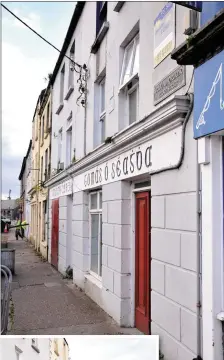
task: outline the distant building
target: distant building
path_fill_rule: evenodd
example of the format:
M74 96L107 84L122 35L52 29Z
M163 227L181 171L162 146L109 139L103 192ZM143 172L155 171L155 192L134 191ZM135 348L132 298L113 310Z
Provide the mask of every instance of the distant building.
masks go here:
M50 178L51 165L50 161L51 157L51 89L50 82L44 94L41 103L39 113L40 120L39 147L39 162L40 166L39 177L39 187L37 190L39 194L38 199L38 209L39 213L38 226L38 232L37 236L41 254L45 258L47 258L47 232L48 228L47 226L48 190L45 186L45 182Z
M19 337L9 338L1 337L0 342L0 359L15 360L49 360L50 344L50 339L46 338L17 338Z
M40 246L38 236L38 225L39 221L38 212L39 197L40 175L40 138L41 130L40 115L39 113L41 105L46 89L41 91L41 92L38 98L32 122L32 146L31 169L31 186L29 191L29 195L31 208L31 219L30 234L30 238L35 247L36 250L40 251Z
M1 214L6 217L12 219L10 220L15 220L16 216L18 216L19 211L18 202L16 199L10 199L5 200L1 200Z
M30 187L31 167L31 154L32 140L30 140L28 148L26 155L23 159L21 170L19 175L20 185L20 216L29 223L30 223L30 201L28 195L28 194ZM26 229L26 234L25 234L28 239L29 235L30 229L28 225Z

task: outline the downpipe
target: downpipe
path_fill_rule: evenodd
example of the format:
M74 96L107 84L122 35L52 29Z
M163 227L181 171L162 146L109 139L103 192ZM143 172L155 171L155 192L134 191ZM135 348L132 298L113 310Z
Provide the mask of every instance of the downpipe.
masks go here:
M196 271L197 281L197 332L197 357L192 360L202 360L201 354L202 350L202 345L201 341L202 337L201 330L201 295L201 214L201 175L200 166L198 163L198 143L197 141L196 150L196 196L197 218L196 230L197 248L197 267Z

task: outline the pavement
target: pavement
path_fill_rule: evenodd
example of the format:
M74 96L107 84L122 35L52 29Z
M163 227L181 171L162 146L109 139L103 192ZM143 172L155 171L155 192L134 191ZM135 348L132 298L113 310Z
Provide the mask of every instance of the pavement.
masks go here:
M8 233L8 248L16 248L15 272L12 285L12 304L11 309L15 310L11 312L10 319L10 328L7 335L68 335L77 334L114 335L118 334L131 335L141 334L137 329L125 328L119 327L111 317L107 314L80 289L73 284L71 280L63 279L62 275L47 262L42 260L36 253L33 246L25 240L20 240L16 241L14 238L14 230Z

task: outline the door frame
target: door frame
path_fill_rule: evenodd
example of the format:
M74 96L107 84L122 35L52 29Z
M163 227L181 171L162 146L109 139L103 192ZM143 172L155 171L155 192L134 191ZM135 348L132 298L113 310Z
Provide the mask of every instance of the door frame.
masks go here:
M136 201L135 194L137 193L151 191L151 186L139 188L135 188L135 184L137 184L141 182L141 180L140 180L133 182L131 185L131 193L132 191L131 198L131 229L132 233L131 240L131 270L132 268L131 277L131 327L135 327L135 254L135 244L136 240L135 236L136 236L135 232L136 216Z
M60 203L60 198L55 198L57 199L53 199L51 207L52 216L51 231L51 265L57 269L58 271L59 259L59 219ZM52 265L52 245L53 229L54 220L53 211L53 202L56 201L58 202L58 240L57 247L58 245L57 255L58 259L57 257L57 265L56 267L53 263Z

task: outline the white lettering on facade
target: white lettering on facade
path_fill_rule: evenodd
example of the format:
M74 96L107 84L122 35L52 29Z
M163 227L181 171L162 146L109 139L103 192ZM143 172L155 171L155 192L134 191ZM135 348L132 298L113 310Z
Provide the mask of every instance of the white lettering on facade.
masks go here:
M59 197L72 194L72 181L71 179L67 181L58 185L50 190L50 199L54 199Z
M152 164L151 157L152 145L137 148L137 150L133 150L127 154L123 154L118 157L113 159L94 169L84 174L84 188L88 188L94 186L101 185L108 182L116 181L136 175L149 172L149 170Z

